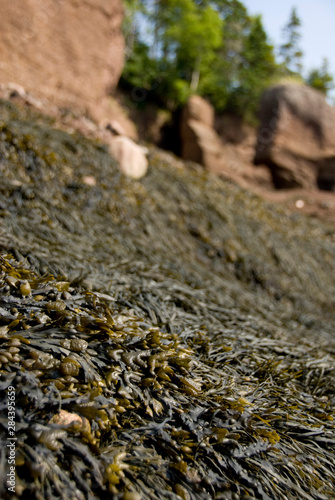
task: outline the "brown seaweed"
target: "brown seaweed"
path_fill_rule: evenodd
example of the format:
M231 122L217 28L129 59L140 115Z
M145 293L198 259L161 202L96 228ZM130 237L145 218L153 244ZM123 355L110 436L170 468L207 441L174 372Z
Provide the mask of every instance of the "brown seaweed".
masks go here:
M43 116L2 102L0 153L1 188L0 279L0 435L1 497L11 498L5 484L7 423L7 387L14 385L16 400L16 497L42 499L73 498L176 499L303 498L325 499L334 497L335 398L334 291L335 246L333 229L326 224L287 214L229 183L203 172L196 165L175 166L173 158L152 149L149 176L139 183L122 177L103 145L54 129ZM80 180L93 171L98 183L91 188Z
M259 498L328 498L333 492L335 430L333 418L335 396L329 392L334 382L335 362L329 357L319 358L295 345L275 339L264 341L241 331L238 340L227 330L220 349L217 334L200 329L191 333L187 327L179 335L162 331L115 302L112 309L105 299L69 286L68 295L61 308L56 291L59 282L51 277L40 277L26 268L22 268L8 255L0 259L1 270L0 286L6 289L7 275L25 276L33 294L24 298L19 288L2 293L2 306L19 309L24 299L25 305L16 321L8 322L6 314L1 317L8 324L0 349L7 361L2 367L1 380L10 379L10 384L16 388L18 449L17 474L18 491L40 498L72 498L77 488L90 498L103 498L111 492L116 497L131 498L130 493L142 498L233 498L235 494ZM41 324L33 312L35 308L33 293L37 289L42 297L54 289L54 308L50 308L50 301L39 300L40 310L67 312ZM60 472L56 484L53 472L56 468ZM157 484L153 480L158 470L160 479ZM2 422L2 432L6 436L6 425ZM322 368L322 378L316 375ZM1 408L5 407L5 390L4 397ZM36 478L41 489L36 489ZM282 354L274 356L275 349Z

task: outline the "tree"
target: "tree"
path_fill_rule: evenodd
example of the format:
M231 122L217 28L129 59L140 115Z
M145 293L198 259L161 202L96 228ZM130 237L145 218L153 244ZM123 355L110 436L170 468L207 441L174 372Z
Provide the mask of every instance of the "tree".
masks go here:
M251 18L251 27L249 32L244 41L240 55L241 59L239 71L239 84L232 93L228 101L228 105L240 114L252 120L257 111L260 97L265 88L270 85L278 69L275 58L273 46L268 41L260 16Z
M133 86L140 86L150 91L151 95L163 100L163 104L172 109L186 100L189 95L198 91L200 80L210 66L214 53L222 44L222 20L219 14L209 2L204 5L196 0L129 0L135 6L141 3L142 27L132 49L132 53L127 61L123 75L123 81ZM144 36L144 24L147 28Z
M272 47L268 42L260 17L254 18L249 16L245 7L239 0L127 0L127 5L133 9L133 44L125 66L122 82L130 88L143 88L143 95L149 96L171 110L179 106L194 92L210 99L216 109L222 112L228 105L230 110L241 114L250 113L256 109L259 96L277 69Z
M206 61L222 43L222 20L216 11L209 5L205 6L197 5L194 0L164 0L164 13L161 13L165 23L165 30L162 34L163 44L165 48L165 55L169 51L169 60L176 66L179 76L189 83L190 87L193 92L197 91L202 68Z
M245 37L249 34L251 26L251 20L244 5L239 0L216 0L212 4L223 20L222 44L214 53L210 65L203 73L199 88L200 93L209 98L219 112L224 110L227 104L229 97L239 84L240 80L241 54Z
M326 95L328 94L328 92L334 88L334 80L333 76L329 72L329 67L328 60L324 57L321 68L317 69L317 68L311 70L305 82L312 87L320 91Z
M279 53L282 58L282 63L284 68L284 72L291 74L301 74L302 68L302 61L303 53L299 45L299 40L301 39L301 35L299 29L301 26L301 21L298 16L296 8L293 8L291 12L290 18L288 24L284 27L283 34L285 41L280 47Z

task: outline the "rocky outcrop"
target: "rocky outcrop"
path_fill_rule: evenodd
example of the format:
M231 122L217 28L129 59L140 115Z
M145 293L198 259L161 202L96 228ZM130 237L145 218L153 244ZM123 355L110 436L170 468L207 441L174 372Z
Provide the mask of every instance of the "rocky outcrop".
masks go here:
M203 164L209 170L218 173L225 168L222 159L222 143L214 128L214 110L211 105L199 96L192 96L187 103L184 108L182 115L180 127L181 147L181 154L182 158Z
M69 107L89 112L94 118L100 120L111 115L109 92L115 88L122 70L124 61L124 42L121 30L123 8L121 0L46 0L42 2L35 0L25 0L23 9L21 0L4 1L1 10L1 20L0 43L1 51L0 74L0 84L17 83L39 98L44 98L59 107Z
M335 110L326 101L324 96L319 92L305 85L287 84L272 87L265 92L261 100L260 115L261 123L258 134L255 159L255 164L267 164L271 170L274 183L277 188L304 188L309 189L319 187L323 189L332 190L335 185Z
M190 160L201 164L208 170L216 174L230 179L236 182L244 188L262 186L271 189L273 188L270 172L265 168L256 168L251 164L254 153L254 145L255 141L254 134L248 129L248 133L243 127L243 134L241 130L236 140L236 126L232 131L231 119L227 120L215 118L214 108L206 101L198 96L192 96L184 107L181 118L180 129L181 155L183 159ZM228 139L235 137L234 142Z

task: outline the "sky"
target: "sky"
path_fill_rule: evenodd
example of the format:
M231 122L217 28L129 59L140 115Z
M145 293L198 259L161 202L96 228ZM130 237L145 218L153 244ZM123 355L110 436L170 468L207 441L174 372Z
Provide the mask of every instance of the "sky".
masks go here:
M296 7L298 15L302 23L300 30L302 37L300 40L300 46L304 54L303 62L304 72L304 77L312 68L320 68L324 57L328 59L330 73L335 77L335 0L271 0L242 0L250 15L262 14L263 24L266 32L272 44L277 47L283 42L282 35L282 29L288 23L293 6Z

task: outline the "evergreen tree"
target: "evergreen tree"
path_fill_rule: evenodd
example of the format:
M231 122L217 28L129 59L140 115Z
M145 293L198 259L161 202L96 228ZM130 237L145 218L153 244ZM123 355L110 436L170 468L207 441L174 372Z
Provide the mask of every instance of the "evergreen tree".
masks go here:
M311 70L306 80L307 84L327 95L329 91L334 88L334 80L333 76L329 72L329 67L328 60L324 57L321 68L319 69L316 68Z
M163 44L165 48L165 58L169 60L175 65L179 77L189 83L190 87L193 92L197 91L203 65L206 65L206 61L222 43L222 21L217 12L213 9L211 5L203 6L199 5L193 0L164 0L162 16L166 25L162 35Z
M210 99L217 110L222 111L228 107L232 111L250 115L257 108L258 98L277 70L272 46L268 42L260 17L251 18L240 0L127 0L128 9L133 9L132 18L135 27L132 47L128 42L130 53L124 71L121 83L131 88L140 87L144 90L143 95L156 99L164 106L173 109L184 102L191 93L197 93Z
M284 72L290 74L301 74L302 68L302 62L303 52L299 46L299 42L301 38L301 33L300 35L299 29L301 26L301 21L298 16L296 8L293 8L291 12L290 18L288 24L283 28L284 43L280 47L279 53L282 58L282 63L284 68Z
M251 27L249 33L245 38L241 52L241 61L239 71L239 84L229 97L228 104L232 109L250 120L255 116L258 108L260 97L265 88L271 84L278 67L275 60L274 50L273 46L269 44L260 15L251 19Z
M206 71L203 72L199 87L199 92L209 98L217 110L221 111L225 109L231 95L240 84L241 54L245 37L249 34L251 26L251 20L244 5L239 0L216 0L212 4L219 14L223 21L223 31L222 44L215 52Z

